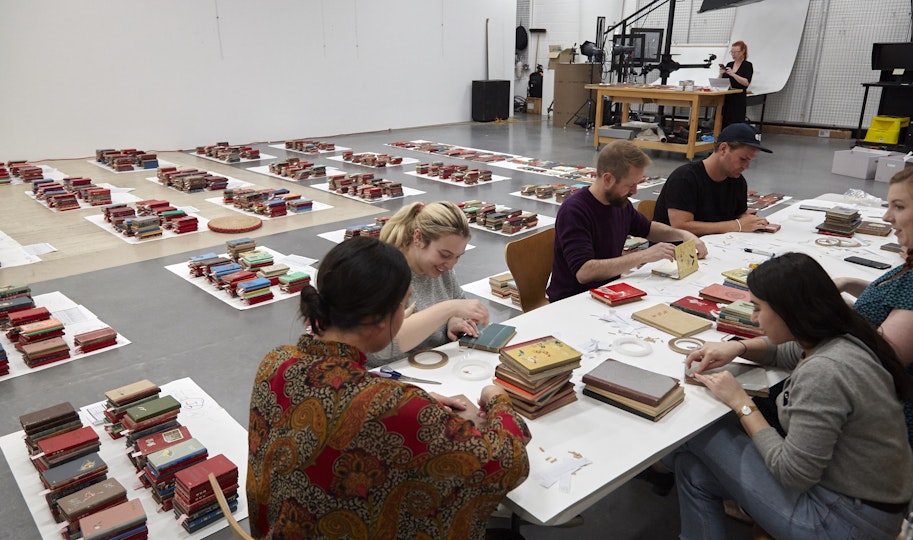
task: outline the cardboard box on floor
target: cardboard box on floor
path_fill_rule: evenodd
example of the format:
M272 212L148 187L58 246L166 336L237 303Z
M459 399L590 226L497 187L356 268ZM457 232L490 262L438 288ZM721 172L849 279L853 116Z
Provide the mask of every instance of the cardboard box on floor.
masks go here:
M889 156L879 158L874 178L878 182L888 182L895 174L908 167L913 167L913 151L905 155L901 153L893 153Z
M845 150L835 151L832 166L832 173L862 179L874 179L878 161L881 158L890 156L891 152L861 147L857 146L849 150Z

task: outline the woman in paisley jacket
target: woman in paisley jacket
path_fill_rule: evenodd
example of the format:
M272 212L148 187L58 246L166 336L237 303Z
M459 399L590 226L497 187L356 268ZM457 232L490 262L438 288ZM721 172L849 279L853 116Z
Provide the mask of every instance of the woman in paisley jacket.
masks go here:
M525 447L531 435L502 390L492 385L483 387L479 403L487 418L487 427L481 429L445 408L419 387L376 376L365 369L366 354L386 347L402 325L404 307L408 299L410 271L404 256L394 247L372 238L356 237L333 248L319 265L319 292L311 286L301 292L300 310L307 327L296 346L281 346L268 353L259 366L251 396L247 487L251 532L256 538L484 538L486 521L507 492L519 485L529 473Z

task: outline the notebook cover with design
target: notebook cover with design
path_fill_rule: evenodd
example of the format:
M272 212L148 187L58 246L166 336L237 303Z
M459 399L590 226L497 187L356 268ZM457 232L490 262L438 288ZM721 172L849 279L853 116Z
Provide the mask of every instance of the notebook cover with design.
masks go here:
M550 335L536 339L505 347L500 350L501 357L509 359L509 367L519 367L524 372L533 374L577 362L581 358L581 353L557 338Z
M699 267L698 257L696 245L694 240L689 240L675 246L675 260L653 269L652 273L660 276L681 279L697 271Z
M591 289L590 294L593 298L609 305L618 305L638 300L647 295L645 291L632 286L626 283L618 282Z
M636 312L631 315L633 319L653 327L677 337L686 337L703 331L712 327L712 322L708 320L676 309L667 304L658 304Z
M497 323L493 323L480 331L479 336L475 338L468 336L461 337L459 341L460 346L492 352L498 352L500 348L504 347L516 334L516 328L512 326Z

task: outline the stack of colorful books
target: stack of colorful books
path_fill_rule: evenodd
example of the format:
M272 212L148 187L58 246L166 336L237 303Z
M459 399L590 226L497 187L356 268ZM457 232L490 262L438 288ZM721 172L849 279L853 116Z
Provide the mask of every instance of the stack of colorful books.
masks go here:
M76 194L73 192L68 192L66 193L50 195L46 200L48 207L59 211L63 211L75 209L79 209L80 207Z
M98 206L111 204L111 190L107 188L95 187L85 191L85 200L92 206Z
M7 375L9 374L9 362L7 354L1 343L0 343L0 376Z
M299 198L299 199L290 200L286 202L287 207L288 211L295 213L299 213L308 211L312 210L313 206L313 201L309 199L303 199Z
M750 292L739 287L728 286L723 284L712 284L699 291L699 296L704 299L717 303L730 303L737 300L741 300L750 301Z
M509 272L504 273L489 277L489 284L491 293L495 296L501 298L509 298L511 293L510 290L510 285L513 281L513 275Z
M38 471L43 471L100 450L100 441L98 435L91 426L84 426L77 429L54 435L43 439L37 442L38 452L30 456L32 463Z
M152 497L161 507L165 511L171 510L175 488L175 474L180 471L206 459L208 455L208 450L201 442L194 438L189 438L165 449L154 452L148 455L140 478L144 485L151 488Z
M684 401L685 394L684 389L677 379L656 373L612 359L608 359L582 377L584 385L583 394L655 422L664 416L675 407Z
M273 264L268 266L260 267L257 272L257 276L268 279L272 287L279 284L279 278L288 273L289 267L284 264Z
M211 264L223 264L231 261L225 257L219 257L215 252L209 252L200 255L192 256L188 263L189 272L192 277L202 277L208 269Z
M159 385L145 379L105 392L106 401L103 413L105 418L104 429L114 440L123 436L122 432L124 428L122 421L128 409L132 407L158 398L160 391Z
M229 274L221 276L217 282L215 283L216 287L229 293L232 297L237 296L237 285L242 282L251 280L257 278L257 273L246 270L241 270Z
M748 291L747 277L751 270L750 268L738 268L722 272L724 279L724 285L740 289L744 291Z
M22 325L43 321L50 319L51 315L48 309L44 307L32 307L34 308L25 309L9 313L8 318L8 325L9 329L5 336L12 342L18 341L19 333Z
M187 216L185 215L168 221L165 227L177 234L181 234L190 232L194 232L198 230L198 218L194 216Z
M128 443L130 444L139 438L155 433L176 427L181 405L175 398L169 395L161 396L156 393L152 399L139 401L125 409L125 413L120 419L123 429L121 433L128 436Z
M306 273L298 271L299 272L293 272L279 277L279 286L281 291L291 294L299 292L305 287L309 285L311 280L310 275Z
M83 540L144 540L148 537L147 516L139 499L133 499L128 501L97 512L79 520L79 526Z
M163 232L157 215L151 215L124 219L121 231L124 235L142 240L153 238L161 236Z
M62 337L65 332L64 326L57 318L50 318L40 321L21 325L13 329L17 334L16 349L23 354L23 360L30 368L66 359L70 357L69 347Z
M237 261L242 253L253 250L256 246L256 241L248 237L244 237L226 241L227 254L232 260Z
M859 212L852 208L840 206L836 206L826 211L824 222L816 226L816 228L820 234L848 237L852 237L862 220Z
M147 458L150 454L164 450L181 442L191 439L189 429L185 426L177 426L139 438L137 438L127 445L127 455L137 472L143 471L147 461Z
M46 490L45 499L53 515L58 513L58 501L62 498L77 492L107 478L108 468L104 460L96 452L86 455L39 472L40 479Z
M101 511L127 502L126 488L115 478L110 478L93 484L74 493L58 499L57 504L57 511L54 515L55 520L61 523L60 528L65 540L75 539L83 537L80 527L80 520ZM66 524L66 529L62 528Z
M0 286L0 327L4 328L9 324L10 316L19 311L30 309L35 307L34 301L31 297L31 291L29 285L16 284L11 285Z
M616 282L618 283L609 284L596 288L590 289L590 294L592 298L611 306L615 306L641 300L647 293L642 290L623 282Z
M211 266L210 266L206 274L208 281L217 285L221 282L222 277L226 276L235 272L242 270L241 265L234 262L230 262Z
M570 381L573 370L580 365L581 353L553 336L547 336L537 339L501 348L500 353L501 364L496 367L494 382L506 389L514 405L521 414L532 419L539 417L576 400L574 385Z
M254 250L246 252L240 257L238 261L244 270L256 271L261 268L273 265L273 256L269 251Z
M211 458L175 473L175 488L173 500L173 508L176 518L185 530L192 533L214 521L223 518L223 513L220 507L214 490L209 479L210 473L214 476L231 512L236 511L238 503L238 467L221 453Z
M748 338L756 337L765 335L764 331L760 328L759 324L752 322L751 318L755 306L750 302L742 300L738 300L723 307L719 314L717 322L717 330L721 332L732 334L743 337Z
M79 352L86 353L112 346L117 343L117 333L113 328L107 327L102 328L74 335L74 344Z
M240 282L237 286L237 294L243 302L249 305L254 305L272 299L274 296L270 288L270 281L265 278L256 278L251 280Z

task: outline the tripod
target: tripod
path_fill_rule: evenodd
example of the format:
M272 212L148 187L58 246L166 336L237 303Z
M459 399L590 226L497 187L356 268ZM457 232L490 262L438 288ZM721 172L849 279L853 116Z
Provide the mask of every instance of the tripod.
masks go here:
M596 104L593 98L592 90L589 90L587 99L565 123L563 128L566 128L572 122L577 123L578 119L582 119L585 121L584 126L587 132L595 126L595 116ZM590 73L589 82L593 84L594 74L594 67L598 65L601 66L601 62L590 62ZM586 116L581 116L581 112L586 108Z

